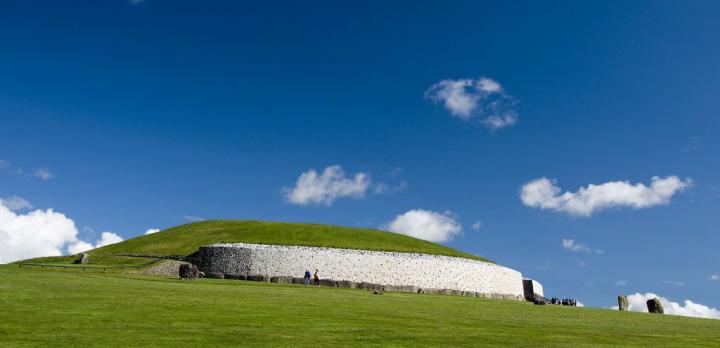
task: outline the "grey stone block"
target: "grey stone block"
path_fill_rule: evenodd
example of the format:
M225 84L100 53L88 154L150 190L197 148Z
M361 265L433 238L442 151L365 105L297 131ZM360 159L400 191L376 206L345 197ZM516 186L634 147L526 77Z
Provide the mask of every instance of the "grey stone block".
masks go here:
M383 290L384 288L382 285L378 284L370 283L366 282L362 282L359 286L360 289L377 290Z
M341 280L336 282L336 286L339 288L346 288L353 289L358 288L359 284L355 282L345 280Z
M321 279L319 280L319 284L320 286L337 287L337 282L333 280L327 279ZM312 284L312 281L311 282Z
M289 276L276 276L270 278L270 282L277 283L281 283L286 284L293 283L293 277Z
M661 303L658 298L654 298L652 299L646 301L648 302L646 302L649 313L664 314L664 310Z
M224 275L226 279L241 280L246 280L246 276L245 275L237 274L226 274Z
M421 293L425 294L436 295L440 294L440 290L431 288L427 288L429 289L423 289L422 288Z
M441 291L440 289L440 294L445 295L459 295L460 293L459 291L451 289L442 289Z
M223 279L224 279L224 275L223 273L215 272L206 272L205 275L206 278Z
M247 275L246 280L251 281L269 282L271 278L264 275Z

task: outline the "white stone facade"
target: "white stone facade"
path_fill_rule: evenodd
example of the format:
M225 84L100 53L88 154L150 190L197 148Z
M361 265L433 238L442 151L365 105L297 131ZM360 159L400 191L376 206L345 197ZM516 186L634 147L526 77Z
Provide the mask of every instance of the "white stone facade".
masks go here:
M535 280L529 279L523 279L523 283L525 299L529 301L534 301L535 295L539 295L544 297L544 291L543 287L540 283Z
M540 283L535 280L531 280L532 284L533 291L534 293L544 297L544 292L543 287Z
M233 243L202 247L198 253L199 265L203 271L226 274L253 275L302 277L306 269L313 273L318 269L319 278L325 279L372 283L388 286L409 286L421 289L448 289L479 294L499 295L503 298L520 300L524 298L522 276L520 272L491 263L463 258L425 254L388 252L348 249Z

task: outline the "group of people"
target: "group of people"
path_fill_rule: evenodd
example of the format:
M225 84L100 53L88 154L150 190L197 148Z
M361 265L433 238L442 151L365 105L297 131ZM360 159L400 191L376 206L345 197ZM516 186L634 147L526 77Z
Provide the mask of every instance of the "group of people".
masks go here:
M577 301L573 299L562 299L553 297L550 302L552 304L556 305L571 306L575 306L577 305Z
M310 271L306 269L305 273L304 274L304 287L308 287L310 283L311 275ZM319 286L319 282L318 269L316 269L314 275L311 277L313 277L313 281L315 286Z

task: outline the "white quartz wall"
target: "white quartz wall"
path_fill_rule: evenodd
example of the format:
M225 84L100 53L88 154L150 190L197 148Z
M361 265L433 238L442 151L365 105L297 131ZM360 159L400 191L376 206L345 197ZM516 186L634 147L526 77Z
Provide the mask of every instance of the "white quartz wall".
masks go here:
M533 292L541 296L544 296L544 292L543 287L540 283L535 280L531 280L532 284Z
M320 279L343 280L397 286L412 286L424 289L448 289L489 294L501 294L523 299L523 286L521 272L490 263L462 258L414 253L385 252L349 249L232 243L234 244L218 244L201 248L198 254L200 258L199 264L204 271L229 274L302 277L306 269L313 273L317 268Z

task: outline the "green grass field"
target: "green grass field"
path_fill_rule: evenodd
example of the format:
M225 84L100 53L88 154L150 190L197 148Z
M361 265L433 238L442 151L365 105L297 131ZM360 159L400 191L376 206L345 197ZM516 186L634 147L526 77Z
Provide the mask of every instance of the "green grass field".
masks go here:
M533 305L526 303L451 296L396 293L374 295L367 291L213 279L186 281L113 271L41 268L0 265L0 346L333 346L566 346L675 346L679 347L720 346L720 321L593 309ZM200 246L221 242L239 242L298 245L425 253L483 259L448 247L397 234L373 230L321 225L247 221L208 221L184 225L90 251L91 265L135 265L145 263L147 259L115 256L119 254L190 255ZM76 257L67 256L27 260L34 263L70 264Z
M327 225L257 221L215 220L181 225L154 234L141 236L116 244L110 245L90 251L90 263L105 265L134 265L144 263L146 259L112 256L119 254L180 255L187 256L197 251L200 246L223 242L239 242L345 248L386 251L422 253L461 257L489 261L484 258L434 243L399 234L376 230ZM54 263L68 264L77 258L70 256L32 259L27 262Z
M535 346L576 347L581 346L720 347L720 321L593 309L534 305L526 303L451 296L396 293L373 295L367 291L329 288L306 288L302 286L214 279L187 281L117 273L73 270L54 270L0 265L0 346L116 346L364 346Z

